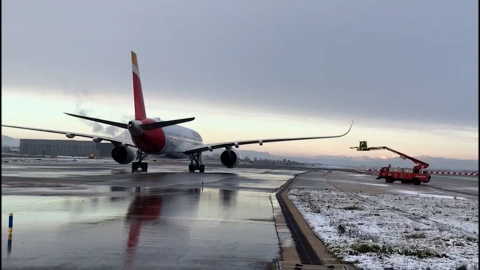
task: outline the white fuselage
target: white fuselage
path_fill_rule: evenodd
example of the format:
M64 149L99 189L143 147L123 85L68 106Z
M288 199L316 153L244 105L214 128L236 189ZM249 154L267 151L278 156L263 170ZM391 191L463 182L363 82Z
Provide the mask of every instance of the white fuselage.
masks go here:
M176 125L163 128L164 133L166 142L164 147L159 154L164 154L170 157L175 158L181 158L188 157L183 153L190 147L194 145L198 145L202 144L202 139L198 132L191 129Z

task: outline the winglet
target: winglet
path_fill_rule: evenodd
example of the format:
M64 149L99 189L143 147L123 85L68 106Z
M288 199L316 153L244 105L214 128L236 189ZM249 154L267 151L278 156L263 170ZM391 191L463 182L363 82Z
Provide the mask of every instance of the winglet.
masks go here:
M351 125L348 130L345 134L345 135L349 133L353 125L354 121L353 119Z
M140 78L140 74L138 65L137 56L135 52L131 51L132 65L133 87L134 96L135 118L137 120L142 120L147 118L146 115L145 107L144 102L141 82Z

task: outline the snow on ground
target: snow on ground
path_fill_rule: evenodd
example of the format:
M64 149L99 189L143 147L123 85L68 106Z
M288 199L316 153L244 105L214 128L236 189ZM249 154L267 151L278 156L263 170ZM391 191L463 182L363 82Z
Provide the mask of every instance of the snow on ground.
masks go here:
M314 190L292 189L289 193L289 198L298 209L315 233L335 256L346 262L353 263L360 269L478 269L478 201L469 200L455 197L443 198L396 194L379 194L347 193L334 189Z

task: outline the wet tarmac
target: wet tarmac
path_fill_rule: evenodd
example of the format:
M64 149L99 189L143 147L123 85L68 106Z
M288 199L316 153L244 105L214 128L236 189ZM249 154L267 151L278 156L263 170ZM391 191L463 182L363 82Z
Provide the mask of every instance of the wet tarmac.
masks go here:
M336 188L346 192L357 192L387 194L385 193L396 194L426 196L442 198L462 197L475 200L478 200L478 176L432 175L430 183L422 183L421 185L403 184L398 181L391 183L386 183L384 179L376 179L376 175L371 175L359 173L336 171L314 171L298 176L292 188L306 188L310 189L329 188Z
M11 162L2 166L2 236L2 268L9 269L21 268L68 269L265 269L269 263L279 259L280 250L272 206L273 192L286 181L299 171L280 170L208 168L205 174L186 172L186 164L150 164L148 173L131 174L125 165L79 161L54 164L33 162L23 163ZM8 213L13 213L13 232L10 243L8 239Z

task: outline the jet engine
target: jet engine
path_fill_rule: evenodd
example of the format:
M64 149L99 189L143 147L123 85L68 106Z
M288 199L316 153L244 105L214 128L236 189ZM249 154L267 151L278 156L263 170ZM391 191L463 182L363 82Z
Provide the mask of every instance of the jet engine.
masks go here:
M122 164L127 164L132 162L135 158L135 152L136 151L131 148L122 145L114 148L113 149L111 153L112 157L117 163Z
M234 151L230 149L231 150L226 150L220 155L221 162L225 167L232 168L236 167L239 163L240 159L239 155Z

